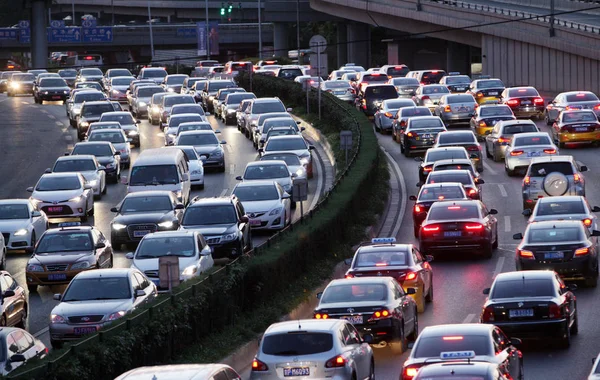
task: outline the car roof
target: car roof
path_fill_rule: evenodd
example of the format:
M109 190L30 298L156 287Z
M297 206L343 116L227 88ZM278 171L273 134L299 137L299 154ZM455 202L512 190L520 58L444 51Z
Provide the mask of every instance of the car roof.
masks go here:
M84 271L80 272L77 276L78 279L85 278L112 277L125 277L127 276L136 269L129 267L131 268L116 268L98 269L90 271Z
M458 182L440 182L442 183L438 183L424 184L421 188L421 190L428 188L434 188L453 187L457 187L457 186L462 188L462 183Z
M537 157L533 157L530 163L530 165L535 163L552 162L571 162L573 161L573 157L569 155L560 155L556 156L551 156Z
M262 186L266 186L270 185L274 186L276 185L276 181L270 180L254 180L250 181L247 181L238 183L235 188L247 187Z
M528 225L528 229L545 229L549 228L572 227L582 227L585 225L579 220L551 220L547 221L537 221Z
M274 136L269 139L269 141L274 140L291 139L305 139L300 135L287 135L283 136Z
M490 331L496 327L490 324L470 323L465 323L463 324L445 324L425 327L420 333L420 337L429 336L436 336L459 335L489 335Z
M428 115L424 116L420 116L413 119L420 121L425 120L439 120L441 119L437 116L433 115ZM413 118L409 116L408 120L409 124L411 122Z
M44 233L44 235L49 234L55 234L67 232L88 231L90 231L95 228L94 226L90 226L80 225L82 226L67 227L63 227L51 228L47 230Z
M209 378L210 375L216 371L225 368L230 368L224 364L176 364L174 365L148 366L136 368L125 373L117 378L119 380L146 380L154 378L154 379L167 380L203 380Z
M79 178L78 173L76 172L62 172L58 173L46 173L42 174L41 178L49 178L47 177L54 178L71 177L75 177Z
M198 118L198 117L202 119L203 122L204 120L201 115L200 115L197 113L193 113L189 112L191 113L183 113L179 114L171 115L169 120L171 120L174 118L187 118L191 117Z
M110 102L107 98L107 100L89 101L85 101L83 102L84 104L89 106L92 105L97 105L108 104L106 103L111 104L111 100ZM111 112L106 112L102 114L110 113L112 112L111 110Z
M287 166L286 162L282 160L268 160L266 161L256 161L248 162L246 166L246 167L259 166L279 165L285 165ZM272 137L273 138L276 136Z
M81 145L90 145L94 144L101 145L112 145L112 143L105 141L82 141L84 142L79 142L75 144L74 148Z
M550 270L529 270L525 271L516 271L506 272L500 273L496 275L495 281L502 280L518 280L539 279L554 278L555 272Z
M179 136L193 135L206 134L216 135L214 131L210 130L190 130L188 131L184 131L179 134ZM200 123L200 121L196 121L198 122L193 122L196 123Z
M185 103L181 104L177 104L173 105L173 108L178 107L182 108L185 107L192 107L201 108L203 107L199 104L194 104ZM163 87L157 86L161 88Z
M129 115L133 116L130 111L112 111L108 112L105 112L101 115Z
M264 335L301 331L309 331L334 332L338 329L341 323L342 325L345 321L338 319L327 319L323 320L311 319L306 319L302 320L295 320L275 323L268 327Z
M291 115L289 116L281 116L269 117L267 121L266 119L265 122L282 121L287 121L291 119L295 124L296 122ZM268 115L273 113L267 113L265 114L261 114L264 115ZM279 112L275 114L283 113L284 112Z
M17 204L26 205L30 204L30 203L29 199L20 199L16 198L14 199L4 199L0 200L0 205L8 205Z
M211 198L198 198L194 200L190 204L187 208L192 207L199 205L210 205L212 204L217 205L228 204L232 204L232 197L213 197Z
M90 131L90 135L93 134L105 133L109 132L118 133L124 134L125 133L123 129L119 128L108 128L104 129L98 129Z
M445 200L434 202L431 207L444 207L450 204L457 206L464 206L475 205L479 206L481 202L479 200L467 199L462 199L460 200ZM581 222L578 223L582 224Z
M168 190L146 190L148 191L144 191L134 192L126 194L124 198L133 198L151 196L169 196L173 193L172 192Z
M274 102L281 102L281 100L279 98L275 97L264 97L260 98L252 99L254 103Z
M167 237L193 237L197 232L198 231L188 230L175 230L171 231L160 231L149 234L144 237L146 240L151 239L162 238Z
M63 161L82 160L95 160L95 156L93 155L86 154L84 155L77 155L61 156L57 158L56 162ZM117 130L120 131L122 130Z

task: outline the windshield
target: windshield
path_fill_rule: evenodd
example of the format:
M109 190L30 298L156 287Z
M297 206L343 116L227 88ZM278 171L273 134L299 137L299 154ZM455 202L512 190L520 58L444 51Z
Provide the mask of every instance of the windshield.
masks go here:
M67 87L67 85L64 79L54 78L44 78L40 80L40 82L39 86L42 87Z
M592 101L598 101L598 97L595 94L591 93L580 93L576 94L568 95L566 97L566 102L573 102Z
M237 222L236 214L233 205L227 204L229 205L208 205L189 207L186 210L183 218L182 225L206 225L229 224L233 224Z
M101 131L99 132L94 132L88 137L88 141L105 141L117 144L118 143L125 143L126 139L121 132L107 132Z
M128 299L132 297L130 284L127 277L99 277L95 278L79 278L73 279L64 294L61 300L63 302L88 301L93 300Z
M546 297L554 297L555 293L552 278L542 279L526 279L523 277L522 279L514 280L501 280L494 283L492 291L490 295L490 299L509 298Z
M157 70L144 70L142 73L142 78L154 78L165 77L168 75L166 71L164 70L159 69Z
M387 71L387 75L390 76L404 76L409 72L409 68L405 66L395 66L393 67L388 67Z
M446 101L450 104L459 103L475 103L475 100L472 95L458 95L448 96Z
M467 76L450 76L446 78L446 84L470 84L471 82L470 78Z
M187 77L188 76L167 76L166 80L166 84L169 85L183 85L183 83Z
M114 108L112 104L108 103L106 104L84 105L82 112L82 117L91 117L100 116L104 113L109 112L113 112ZM107 118L101 121L119 121L121 120Z
M436 205L441 205L438 207L432 207L429 212L427 219L429 220L442 221L450 220L473 219L479 219L479 210L477 206L473 205L449 205L437 203Z
M393 86L384 85L386 86L367 87L365 90L365 97L371 98L386 99L397 98L398 94L396 88Z
M134 79L135 78L113 78L111 81L112 86L113 85L122 86L129 86Z
M200 123L181 123L178 128L178 133L185 132L183 131L202 130L212 130L211 124L207 122L204 122Z
M101 156L112 156L113 152L109 145L101 144L84 144L80 145L76 145L71 155L85 155L90 154L98 157Z
M268 154L270 155L265 155L261 157L261 161L278 160L280 160L285 161L288 166L297 166L302 165L298 156L294 154L274 154L272 155Z
M362 76L362 82L386 82L390 79L385 75L379 74L380 73L376 73L374 74L366 74Z
M233 89L224 89L220 91L218 96L218 100L224 100L230 93L234 93L239 91L241 90Z
M155 196L133 196L125 198L121 206L120 211L121 214L156 212L167 212L173 210L173 206L169 196L159 195Z
M510 89L508 92L508 96L511 97L535 97L539 96L539 94L536 89L532 88L521 88L517 89Z
M385 101L385 108L388 110L397 110L403 107L407 107L414 106L414 102L412 100L408 99L401 99L397 100L389 100Z
M476 143L476 139L472 133L442 133L438 135L438 144L446 144L467 143Z
M292 69L283 68L279 70L278 76L282 78L293 79L299 76L303 75L303 74L302 70L297 68L293 69Z
M276 112L286 112L286 110L284 106L281 102L263 102L257 103L255 102L252 107L252 113L254 114L258 114Z
M497 79L493 80L485 80L479 81L476 86L480 89L499 88L503 88L505 87L502 81Z
M395 85L400 86L404 85L419 86L419 83L417 79L415 78L393 78L392 80L392 84Z
M194 134L180 135L176 145L190 145L195 146L212 145L216 145L220 144L218 140L214 134L204 133L202 134Z
M450 150L448 151L444 150L439 151L428 151L426 155L425 162L433 162L445 159L468 158L466 151L458 150Z
M102 76L103 74L101 70L96 68L91 68L89 69L81 69L80 71L80 75L83 76Z
M165 256L193 257L195 253L195 249L194 238L191 236L186 236L184 237L155 237L143 239L136 250L135 259L144 259L157 258Z
M409 123L411 129L416 129L437 128L441 128L445 129L443 122L438 118L433 119L411 118Z
M407 265L407 251L378 251L364 252L365 253L359 252L355 258L353 266L356 267L374 267L397 266Z
M433 186L431 187L423 188L420 193L418 199L420 201L434 201L446 199L461 199L466 198L465 192L462 187L456 186Z
M480 112L480 116L511 116L513 115L512 111L509 107L505 106L489 106L487 107L481 107Z
M179 183L179 178L176 165L134 165L131 171L130 180L130 186L147 186L160 185L175 184Z
M576 200L574 201L568 201L546 202L538 202L537 208L536 215L541 216L553 215L570 214L582 214L586 213L585 206L581 200Z
M307 148L306 144L303 138L283 138L279 139L269 139L265 148L265 151L276 151L297 150L306 150Z
M90 234L87 232L73 231L75 232L44 234L41 238L36 247L35 254L56 253L90 251L94 248L93 247Z
M562 118L563 122L598 122L598 119L594 112L566 112L568 113L563 113L563 117Z
M182 104L186 103L195 104L195 101L193 97L186 95L184 96L169 96L164 98L163 101L164 106L167 107L172 106L176 104Z
M450 93L450 91L447 87L443 86L429 86L423 88L422 93L430 95L435 94L446 94Z
M261 185L259 186L239 186L234 190L233 194L237 196L242 202L251 201L256 201L279 200L279 193L274 185Z
M120 114L108 114L102 115L101 120L102 122L109 121L119 122L122 125L128 125L135 124L135 120L134 120L132 115L128 113L123 113L125 114L118 113Z
M527 235L527 243L546 243L561 242L578 241L582 240L583 233L582 228L561 226L561 228L554 228L550 227L546 228L530 228Z
M53 169L53 172L73 172L94 171L96 170L96 166L93 160L87 159L83 160L79 159L74 159L72 160L65 160L57 161Z
M472 185L471 175L467 173L453 173L447 174L443 172L433 172L428 176L427 180L427 184L439 183L450 182L458 182L464 185Z
M310 332L298 332L296 333L291 333L273 334L265 336L262 343L262 352L267 355L282 356L296 356L311 355L330 351L333 347L333 337L330 333Z
M324 88L328 89L341 88L349 88L351 87L349 83L346 81L325 81L324 83L323 81Z
M105 95L103 93L99 92L94 92L92 93L80 93L75 95L74 103L81 103L85 101L100 101L105 99Z
M236 87L234 83L230 81L209 81L208 84L208 91L211 92L216 92L221 89L229 87Z
M204 115L204 111L201 105L177 105L173 107L171 114L172 115L187 113L192 113L200 115Z
M196 115L182 116L172 116L169 120L169 128L177 128L181 123L188 122L198 122L203 121L203 119L201 115L195 114Z
M450 333L446 336L442 336L420 337L418 345L413 348L413 357L418 358L439 358L441 353L441 352L474 351L476 355L489 355L491 352L491 343L488 336L480 335L467 335L455 336Z
M348 284L343 284L328 286L322 296L319 304L334 303L348 303L375 301L386 301L388 297L388 291L386 286L382 284L377 284L352 283Z
M41 178L36 187L35 191L54 191L75 190L81 188L81 184L79 178L75 176L61 177L50 177L46 176Z
M228 94L226 101L227 104L238 104L247 99L253 99L257 97L254 94L250 93L230 93L232 94Z
M16 74L11 77L12 82L13 81L20 82L34 81L35 78L33 74Z
M131 72L129 70L125 69L111 69L108 74L108 77L130 76L132 76Z
M570 176L574 174L573 168L570 162L544 162L540 163L531 164L529 172L531 176L545 176L553 172L559 172L567 176Z
M552 144L550 140L549 136L521 136L517 135L514 139L514 147L522 146L541 145L550 145Z
M27 205L21 204L2 204L0 207L0 220L19 219L29 219L30 215L29 214L29 210Z
M255 180L268 179L290 177L289 169L284 165L253 165L246 168L243 178L246 180Z
M88 82L84 83L77 83L75 88L84 88L95 89L99 91L102 91L102 88L100 84L95 82Z
M164 92L164 89L156 87L140 87L138 91L137 92L137 96L140 97L150 97L155 94Z

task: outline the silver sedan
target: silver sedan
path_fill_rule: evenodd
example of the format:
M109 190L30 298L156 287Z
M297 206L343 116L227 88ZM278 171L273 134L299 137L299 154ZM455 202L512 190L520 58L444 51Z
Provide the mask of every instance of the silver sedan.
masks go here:
M486 156L493 159L496 163L504 159L506 150L512 140L513 136L521 133L534 132L539 132L538 128L534 122L530 120L509 120L505 121L499 121L494 127L490 134L486 136L485 140Z
M416 105L421 106L426 106L432 111L435 109L440 100L442 96L450 94L450 90L446 86L437 84L432 84L430 85L424 85L418 88L415 92L415 94L412 98Z
M585 197L581 196L574 196L567 195L563 196L558 196L539 198L533 210L525 209L522 214L529 217L528 223L532 223L541 221L558 220L581 220L591 233L598 228L598 217L593 213L600 212L600 207L596 206L591 207Z
M551 156L558 155L558 149L551 140L549 135L545 132L534 132L530 133L524 133L516 135L512 140L510 145L506 148L505 159L505 170L509 176L514 175L516 170L521 169L525 169L530 166L531 161L534 157Z
M446 95L442 96L434 111L435 115L441 118L445 125L460 123L469 123L470 120L475 113L475 110L478 106L473 96L469 94L453 94L451 95Z

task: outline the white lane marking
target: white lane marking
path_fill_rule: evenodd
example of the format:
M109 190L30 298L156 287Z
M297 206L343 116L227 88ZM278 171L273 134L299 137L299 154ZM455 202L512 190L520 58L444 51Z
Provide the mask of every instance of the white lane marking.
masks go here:
M68 144L67 147L70 151L71 150L74 148L74 145L72 144Z
M43 329L33 334L33 336L36 338L40 338L38 337L48 332L49 331L49 327L47 327Z
M498 184L499 189L501 194L503 197L507 197L507 195L508 195L506 190L503 184Z
M470 323L471 323L476 316L475 314L469 314L462 322L463 324Z
M63 123L59 121L56 121L55 124L60 127L63 127Z
M307 212L313 209L319 201L320 197L324 184L324 177L326 174L325 172L321 172L322 168L325 166L321 158L320 153L314 156L316 156L319 162L319 165L315 166L315 161L312 162L313 166L313 174L317 176L317 186L314 194L313 199L309 207L306 211Z
M61 129L61 130L63 133L67 133L67 128L66 126L62 126Z
M39 112L45 113L43 114L48 114L48 111L44 109L43 109Z
M498 173L485 161L483 161L483 165L486 170L490 172L490 174L495 175Z
M234 174L236 169L236 165L234 164L230 164L229 166L229 170L230 174Z
M229 190L230 189L226 188L220 193L220 197L222 197L226 196Z
M404 215L406 210L407 198L407 190L404 178L402 172L399 167L399 166L390 154L385 150L383 150L386 155L391 163L398 177L400 183L401 189L401 199L400 204L401 206L399 216L394 227L392 236L395 237L398 235L400 228L402 224Z
M65 140L70 141L74 140L72 139L74 138L70 135L66 135L65 138Z
M233 153L233 148L231 144L225 144L226 149L228 153Z
M498 259L494 272L492 274L492 279L502 272L502 269L504 265L505 259L505 257L504 256L500 256Z
M49 114L48 117L53 120L54 120L57 118L53 115Z
M511 230L511 223L510 216L505 216L504 219L505 228L505 232L510 232Z
M29 105L30 103L23 101L20 102L24 105ZM43 110L41 111L47 113L47 111Z

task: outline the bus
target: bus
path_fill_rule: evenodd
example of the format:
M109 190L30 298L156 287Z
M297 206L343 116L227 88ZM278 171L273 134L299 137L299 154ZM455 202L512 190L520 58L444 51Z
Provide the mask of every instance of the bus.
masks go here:
M93 67L103 66L103 59L101 55L97 54L78 54L76 55L66 57L66 62L65 66L74 67L95 66Z

